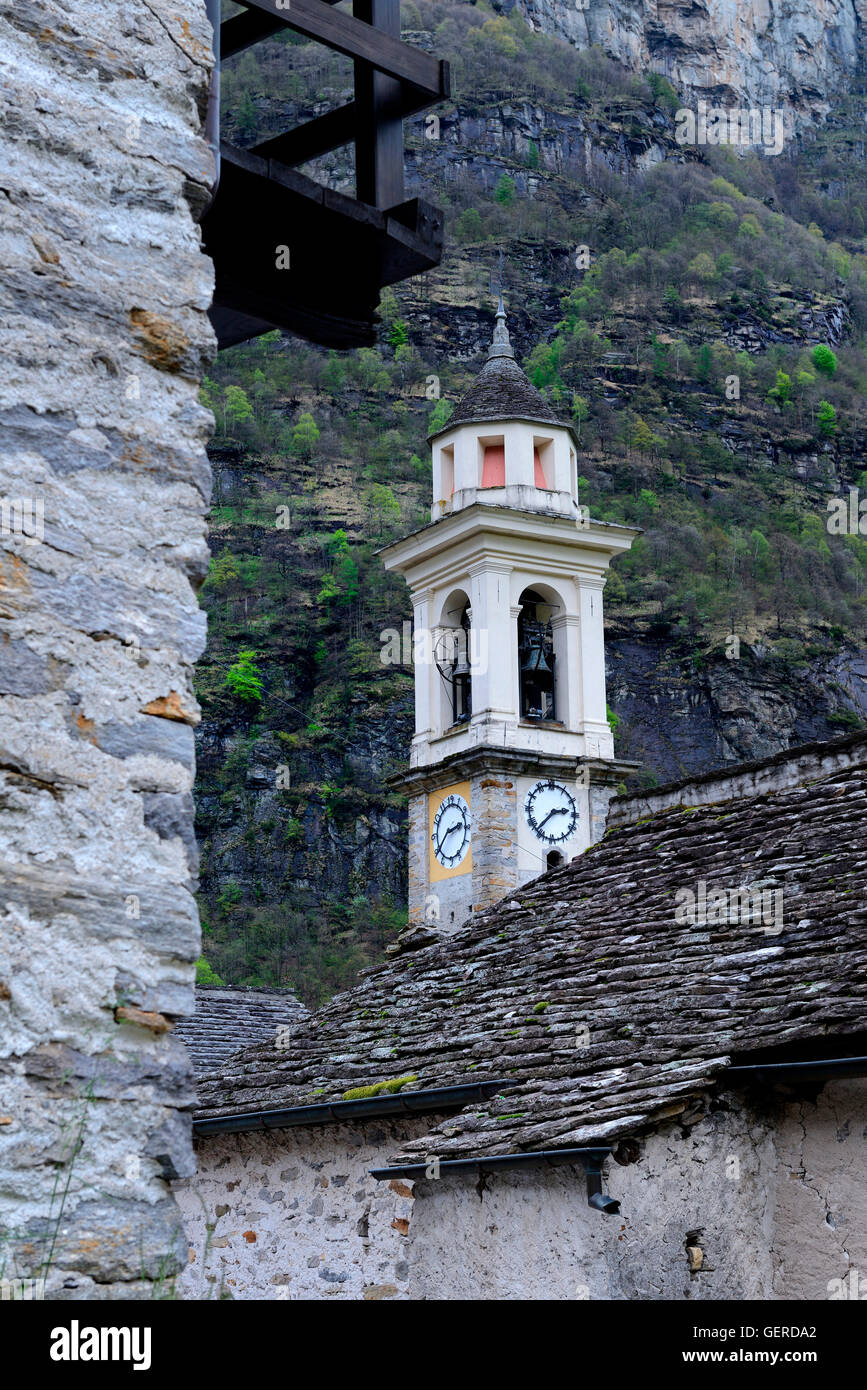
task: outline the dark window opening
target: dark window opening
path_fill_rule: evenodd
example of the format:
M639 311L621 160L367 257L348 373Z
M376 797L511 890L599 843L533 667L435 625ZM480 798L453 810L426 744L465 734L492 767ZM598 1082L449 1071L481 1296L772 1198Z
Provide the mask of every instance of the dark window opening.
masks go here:
M564 861L563 856L559 851L550 851L547 856L546 867L549 872L562 866Z
M555 658L551 619L552 607L534 592L529 590L522 595L518 626L520 701L521 718L550 721L556 720L555 689Z
M447 708L451 726L468 722L472 713L472 670L470 660L470 634L471 628L469 603L464 600L459 623L456 627L449 626L440 630L435 646L435 657L437 668L446 688ZM458 613L457 608L451 611L454 616Z
M471 670L469 659L469 649L470 620L468 608L465 608L461 617L461 625L457 632L456 643L456 662L453 673L452 696L452 704L453 724L468 722L472 712L472 693Z

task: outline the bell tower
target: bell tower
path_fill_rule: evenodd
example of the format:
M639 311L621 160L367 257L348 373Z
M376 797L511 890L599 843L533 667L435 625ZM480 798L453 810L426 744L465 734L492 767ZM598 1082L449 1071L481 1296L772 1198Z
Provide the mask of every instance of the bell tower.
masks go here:
M604 834L607 805L619 781L634 765L616 761L606 705L602 598L608 565L640 534L632 528L591 520L578 504L578 442L571 427L559 421L515 361L501 297L487 363L442 430L431 437L433 476L432 523L382 550L385 567L402 575L410 586L414 617L415 727L409 771L390 782L409 793L409 923L449 932L520 885L579 854Z

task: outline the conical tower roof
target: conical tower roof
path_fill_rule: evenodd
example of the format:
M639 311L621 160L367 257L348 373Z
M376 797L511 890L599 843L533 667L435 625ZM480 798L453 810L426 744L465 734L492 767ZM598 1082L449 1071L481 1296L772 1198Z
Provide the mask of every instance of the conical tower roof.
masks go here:
M516 361L509 337L503 300L500 296L496 314L494 333L485 364L476 380L459 402L443 428L430 438L463 424L503 421L519 419L572 429L557 417L543 396L529 380Z

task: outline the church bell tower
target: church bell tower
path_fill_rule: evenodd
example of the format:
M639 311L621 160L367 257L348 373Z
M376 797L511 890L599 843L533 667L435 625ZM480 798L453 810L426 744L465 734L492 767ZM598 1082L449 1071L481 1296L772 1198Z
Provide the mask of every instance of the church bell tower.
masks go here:
M632 528L591 520L578 504L577 439L570 425L560 422L514 360L501 297L487 363L442 430L431 436L434 493L430 525L383 549L385 567L402 575L410 586L414 617L415 727L409 772L391 781L409 794L409 922L448 932L527 881L577 855L603 836L609 799L632 764L616 762L606 703L602 599L608 565L640 534Z

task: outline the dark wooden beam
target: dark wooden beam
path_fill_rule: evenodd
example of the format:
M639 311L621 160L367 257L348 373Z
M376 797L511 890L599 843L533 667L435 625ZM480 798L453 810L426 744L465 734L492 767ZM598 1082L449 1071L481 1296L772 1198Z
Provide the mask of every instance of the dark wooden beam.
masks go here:
M248 9L241 14L224 22L221 26L222 57L231 56L276 33L287 27L285 18L267 14L253 9ZM330 4L337 4L340 0L326 0Z
M223 22L221 26L221 56L224 60L281 30L285 26L279 19L255 10L248 10Z
M287 166L296 166L354 141L356 133L357 106L352 102L300 125L291 130L273 137L255 146L253 152L263 157L273 159Z
M432 103L449 93L443 90L443 65L439 60L360 20L330 6L323 0L291 0L291 9L283 10L278 7L277 0L249 0L250 11L260 12L271 19L354 59L369 63L379 71L396 80L409 83L429 92ZM231 38L223 25L223 40Z
M357 111L357 130L355 144L356 195L360 201L379 208L387 208L401 203L404 199L403 130L401 117L393 114L400 95L401 84L392 77L378 71L369 62L355 61L355 103ZM353 0L354 18L374 27L385 36L400 37L400 0Z
M262 325L276 325L330 347L347 348L374 341L377 303L383 286L431 268L439 262L442 246L442 214L419 200L410 200L391 210L380 210L318 184L296 170L224 143L221 147L221 181L214 203L202 221L203 246L215 265L216 281L212 318L222 347L262 331Z
M355 141L358 128L358 118L356 104L352 102L303 123L291 130L269 138L254 147L253 152L291 167L301 164ZM383 114L398 120L415 114L431 105L429 94L409 84L395 84L392 102L382 105Z

